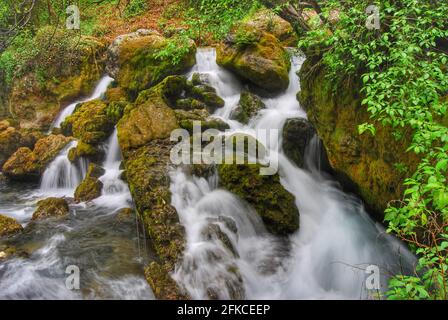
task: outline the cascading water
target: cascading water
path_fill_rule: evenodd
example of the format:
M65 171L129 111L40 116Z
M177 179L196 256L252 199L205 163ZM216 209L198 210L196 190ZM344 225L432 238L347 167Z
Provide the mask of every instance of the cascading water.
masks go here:
M81 103L100 98L105 92L108 87L114 79L106 75L106 76L102 77L98 83L92 94L88 98L78 100L70 104L65 108L62 111L58 116L52 125L51 129L60 127L61 124L65 119L67 117L73 113L77 105Z
M388 276L402 271L410 271L415 259L401 243L385 233L384 229L369 218L359 200L342 192L334 181L328 179L319 171L319 163L311 164L320 158L319 142L314 140L314 145L307 149L306 161L308 167L313 166L311 172L296 167L283 153L280 140L262 141L275 154L278 149L279 172L283 186L296 197L296 203L300 211L300 230L287 239L281 239L268 234L254 211L227 191L217 189L216 177L206 179L193 177L180 168L171 173L172 202L179 214L187 235L187 245L182 263L177 266L173 276L176 281L187 289L193 298L303 299L350 299L369 298L371 291L366 290L366 266L377 265L381 272L381 292L386 289ZM193 72L207 73L210 82L225 101L226 106L214 114L227 120L233 132L253 133L257 129L277 129L280 133L287 118L307 117L296 99L296 93L300 89L298 77L295 72L300 68L303 58L293 56L289 89L278 97L263 99L266 107L245 126L237 122L228 119L239 98L241 87L237 80L215 64L215 53L213 49L198 50L197 65Z

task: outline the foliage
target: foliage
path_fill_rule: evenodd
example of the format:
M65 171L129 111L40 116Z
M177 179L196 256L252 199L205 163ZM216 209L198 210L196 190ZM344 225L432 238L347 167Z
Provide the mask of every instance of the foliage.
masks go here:
M421 155L422 161L414 174L405 181L406 188L402 200L391 204L386 211L385 219L389 224L388 231L395 233L414 249L419 258L415 275L398 275L390 281L389 299L448 299L447 289L448 207L448 129L441 119L447 118L447 101L442 98L448 91L447 54L437 47L438 39L448 39L448 3L412 0L388 1L377 2L380 12L381 30L370 30L364 26L368 15L364 12L371 1L345 1L342 5L336 1L329 1L321 6L327 18L332 9L338 9L340 19L335 23L310 31L300 45L310 54L322 53L322 61L329 71L329 76L336 81L335 90L347 79L357 78L361 73L363 101L376 125L390 126L393 130L405 127L413 131L412 143L407 150ZM360 133L368 130L374 135L374 124L361 124Z
M131 18L139 15L143 13L144 13L147 8L147 1L145 0L130 0L129 4L126 7L124 11L124 17L127 18Z
M168 39L167 45L161 50L156 53L155 58L160 60L164 60L169 59L172 65L176 66L182 61L191 49L191 40L185 32L181 32Z

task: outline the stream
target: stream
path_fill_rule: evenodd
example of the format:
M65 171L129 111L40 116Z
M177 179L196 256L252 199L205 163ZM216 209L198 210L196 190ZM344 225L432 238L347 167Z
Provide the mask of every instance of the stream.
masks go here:
M181 168L171 170L172 201L186 230L187 244L184 257L172 275L177 282L186 288L193 299L207 299L211 295L221 299L236 297L248 299L370 299L376 293L366 289L367 267L373 265L378 266L380 273L381 292L387 290L387 280L390 275L411 270L416 259L400 242L385 232L384 228L369 217L359 199L342 191L337 183L320 170L321 143L316 137L307 149L304 169L299 168L285 156L281 148L282 141L270 139L261 142L278 158L281 181L284 187L296 197L296 204L300 212L300 230L286 239L269 234L255 211L231 193L218 188L218 178L215 174L207 179L191 176ZM104 146L106 153L103 163L105 173L100 179L103 183L102 196L88 203L70 203L71 214L65 219L51 219L33 222L31 218L37 201L52 196L72 198L76 187L82 180L89 164L84 159L73 165L67 158L68 151L78 142L70 143L47 168L39 185L21 184L0 185L0 212L16 219L27 228L25 233L4 241L26 255L0 262L0 299L154 299L153 295L143 275L143 266L154 258L147 248L136 217L122 221L117 220L118 210L134 206L127 186L120 178L121 155L116 130ZM301 86L296 72L304 61L303 57L293 55L289 89L279 96L262 99L267 107L245 125L229 119L233 109L238 103L243 86L235 76L217 66L215 49L198 49L197 64L189 74L196 72L207 74L210 82L227 104L213 115L229 123L231 129L227 134L240 132L253 135L256 129L278 129L280 134L287 118L306 117L295 97ZM101 79L90 97L73 103L63 110L52 127L59 127L63 120L73 112L78 103L101 97L113 79L106 76ZM231 241L235 252L231 252L220 240L206 239L201 231L211 221L216 222ZM81 269L81 290L68 290L65 284L66 268L72 264Z

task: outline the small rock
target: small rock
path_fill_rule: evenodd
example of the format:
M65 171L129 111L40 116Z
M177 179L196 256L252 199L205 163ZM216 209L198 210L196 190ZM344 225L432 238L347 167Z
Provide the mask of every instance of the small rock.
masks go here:
M0 237L7 236L11 236L23 231L23 228L20 223L19 223L14 219L10 217L3 215L0 214Z
M55 198L53 197L42 200L37 203L38 207L36 211L33 213L32 220L36 220L45 218L50 217L57 217L64 216L69 214L69 206L66 200L61 198Z

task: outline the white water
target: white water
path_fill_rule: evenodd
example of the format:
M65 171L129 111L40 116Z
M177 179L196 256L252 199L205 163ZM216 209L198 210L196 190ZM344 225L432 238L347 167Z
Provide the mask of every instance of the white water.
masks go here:
M106 76L102 77L95 88L93 93L89 97L75 101L63 109L54 122L51 127L50 132L51 129L60 127L65 118L71 115L74 111L77 105L81 103L100 98L106 91L108 87L114 79L106 75Z
M319 171L320 162L312 164L313 159L318 162L317 148L309 147L306 157L311 172L299 169L279 149L279 172L283 186L296 197L296 204L300 211L300 229L285 242L267 233L255 212L227 191L217 189L216 176L209 179L191 177L179 168L171 173L172 202L179 214L187 234L187 245L183 262L177 266L173 276L176 281L187 289L194 299L207 299L210 295L224 299L239 297L254 299L370 299L374 293L366 290L366 266L377 265L381 272L381 291L387 290L387 278L392 274L409 269L414 261L413 256L395 239L385 234L384 229L369 218L359 200L342 192L334 181L326 179ZM295 98L300 86L296 72L303 62L303 58L293 58L289 89L275 98L264 99L267 108L263 110L245 126L233 121L228 121L233 131L252 132L256 129L280 129L280 134L286 119L293 117L307 117ZM198 50L196 71L208 74L212 85L226 102L225 107L214 115L227 119L238 102L241 86L235 78L216 65L214 49ZM236 254L224 246L217 233L204 236L204 230L212 223L217 224L231 242ZM281 145L281 140L266 144L274 153ZM230 220L236 225L236 230L224 221Z

